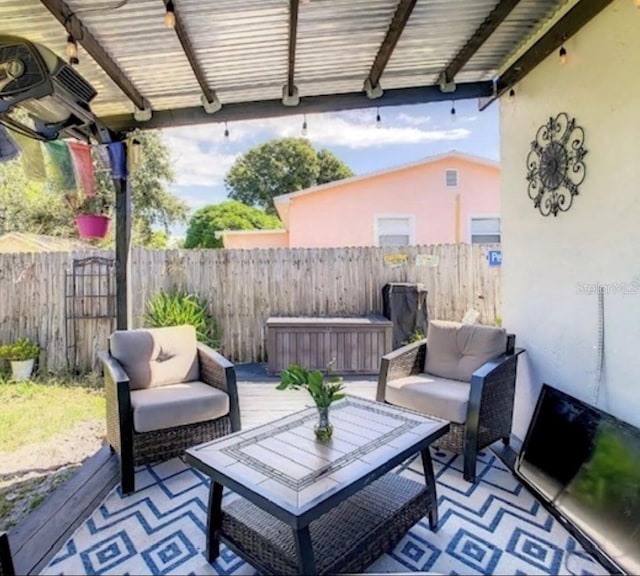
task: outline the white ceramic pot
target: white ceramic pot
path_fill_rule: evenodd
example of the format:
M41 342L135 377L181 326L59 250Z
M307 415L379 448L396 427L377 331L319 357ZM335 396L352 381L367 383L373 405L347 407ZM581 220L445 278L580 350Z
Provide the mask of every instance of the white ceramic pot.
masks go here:
M33 369L34 363L34 359L30 359L22 361L11 361L12 375L13 380L18 381L25 381L30 379Z

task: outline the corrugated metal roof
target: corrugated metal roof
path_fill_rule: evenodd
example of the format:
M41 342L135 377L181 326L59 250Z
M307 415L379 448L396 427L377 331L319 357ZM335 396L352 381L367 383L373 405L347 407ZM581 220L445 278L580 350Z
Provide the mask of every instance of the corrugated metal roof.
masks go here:
M208 84L224 103L279 99L287 79L288 55L289 0L174 0ZM120 3L113 0L66 0L70 7L144 97L158 110L199 106L201 90L174 31L165 27L163 3L159 0L131 0L118 9L106 10ZM299 6L295 78L301 96L360 92L398 5L398 0L312 0ZM401 88L436 84L439 74L464 45L496 5L498 0L418 0L380 81L384 89ZM514 51L543 25L566 0L522 0L456 78L457 83L490 80ZM45 45L64 58L66 34L59 22L36 0L0 0L0 33L22 36ZM98 116L132 112L133 105L115 84L81 48L78 70L99 92L91 106Z

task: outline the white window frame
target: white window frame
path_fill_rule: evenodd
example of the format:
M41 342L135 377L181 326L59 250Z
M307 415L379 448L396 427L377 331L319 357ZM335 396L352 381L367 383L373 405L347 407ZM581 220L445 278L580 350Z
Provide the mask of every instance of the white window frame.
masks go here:
M446 168L444 172L444 184L446 188L458 188L460 184L460 172L458 169L454 168ZM447 181L447 173L449 172L454 172L456 175L456 184L454 185L449 185Z
M374 246L379 246L379 224L380 220L389 219L409 219L409 246L415 245L415 236L416 218L415 214L410 214L404 213L400 214L388 213L383 213L379 214L374 214L374 233L373 238Z
M475 213L468 216L467 227L467 240L469 244L472 244L472 239L474 235L472 228L472 224L473 220L480 219L498 219L500 224L499 237L500 235L500 243L502 243L502 218L500 213Z

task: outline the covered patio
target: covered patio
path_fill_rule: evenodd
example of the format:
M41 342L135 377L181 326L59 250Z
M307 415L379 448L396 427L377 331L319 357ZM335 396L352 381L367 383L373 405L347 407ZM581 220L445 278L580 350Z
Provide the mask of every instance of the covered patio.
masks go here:
M519 372L512 439L515 452L524 438L541 384L546 381L637 426L639 394L634 382L640 363L634 346L640 339L637 298L638 194L639 170L634 146L640 119L637 107L640 15L634 0L509 0L473 2L312 0L225 2L137 0L126 2L0 1L0 32L43 44L63 58L68 44L77 46L76 71L96 88L97 96L90 102L91 122L71 114L57 126L57 135L99 142L123 141L135 130L280 116L305 114L444 101L477 98L481 109L500 99L502 166L504 311L503 322L527 350ZM392 552L369 570L450 573L604 573L603 566L596 564L515 478L492 450L481 455L480 482L470 486L459 477L460 463L446 453L434 451L441 530L431 534L421 521ZM96 518L130 514L140 516L136 508L147 494L175 496L193 490L196 528L205 521L204 478L177 461L137 471L145 487L128 502L114 491L101 509L102 501L116 483L117 461L106 452L95 456L94 470L69 484L68 491L41 516L18 527L10 537L19 573L60 573L65 557L77 557L65 572L123 571L114 560L124 550L132 557L144 551L148 573L206 573L253 573L253 568L229 552L213 567L205 562L203 532L171 542L169 532L159 541L153 530L135 533L143 544L132 553L125 538L100 550L102 539L86 540L82 552L71 538L74 530L97 533ZM584 129L589 175L549 212L547 200L531 194L528 157L539 128L563 113ZM129 184L125 175L116 179L118 329L132 327L129 270L131 208ZM240 397L244 428L273 420L277 403L286 413L299 407L304 398L274 399L269 385L241 378ZM374 382L352 382L352 393L373 397ZM170 559L186 550L190 561L173 565ZM513 463L514 452L500 451L505 463ZM189 479L173 493L170 483ZM143 506L160 511L152 497ZM498 542L497 532L507 523L509 528ZM67 514L68 522L54 521L54 515ZM91 495L81 491L82 483L91 487ZM143 564L133 564L126 570L142 570ZM413 474L410 464L400 474Z
M65 488L56 493L11 534L16 574L134 573L139 574L255 574L252 566L223 545L220 557L212 564L207 563L204 553L209 478L177 459L137 469L137 488L135 494L123 496L118 487L118 460L105 446ZM481 453L478 462L478 481L472 485L462 479L462 458L442 450L433 450L440 518L438 532L431 531L426 518L418 523L390 553L382 555L366 572L404 573L413 572L494 574L538 574L607 573L512 474L514 453L498 442L494 447ZM240 403L244 430L267 424L311 405L307 393L297 391L275 392L277 378L266 376L263 365L238 365ZM376 377L347 377L347 393L358 397L375 399ZM418 458L405 463L397 472L419 482L422 472Z

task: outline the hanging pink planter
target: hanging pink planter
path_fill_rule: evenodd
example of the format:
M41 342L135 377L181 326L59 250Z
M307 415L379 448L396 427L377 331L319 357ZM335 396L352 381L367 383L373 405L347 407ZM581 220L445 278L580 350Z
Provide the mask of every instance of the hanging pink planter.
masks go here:
M88 214L76 215L76 221L80 237L86 239L100 239L105 237L109 229L110 220L109 216Z

